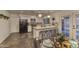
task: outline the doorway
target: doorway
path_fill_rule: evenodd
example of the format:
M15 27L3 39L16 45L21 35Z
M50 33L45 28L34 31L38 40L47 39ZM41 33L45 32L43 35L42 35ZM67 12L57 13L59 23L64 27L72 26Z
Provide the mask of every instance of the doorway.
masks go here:
M19 24L19 32L22 33L27 33L28 31L28 23L27 19L20 19Z

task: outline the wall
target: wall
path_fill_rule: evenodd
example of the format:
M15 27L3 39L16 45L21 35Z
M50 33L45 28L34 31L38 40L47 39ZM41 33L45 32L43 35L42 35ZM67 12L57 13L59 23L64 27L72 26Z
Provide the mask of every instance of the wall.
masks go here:
M11 23L10 28L11 26L10 31L11 33L18 32L19 32L19 19L27 19L28 23L30 22L30 18L34 18L36 17L31 15L27 15L19 14L21 15L17 14L10 14L10 25ZM28 32L31 32L32 30L32 28L29 24L28 28Z
M19 14L21 15L15 14L11 14L11 16L9 17L11 17L10 21L11 25L11 33L15 32L19 32L19 15L21 19L28 19L28 23L29 23L31 18L36 18L36 22L42 22L43 21L42 18L39 18L35 16L31 15L27 15ZM58 29L60 33L62 32L61 29L61 16L68 15L72 14L70 13L52 13L51 16L51 18L55 17L56 21L58 24ZM31 32L32 30L32 28L29 24L28 28L28 32ZM52 21L53 20L50 20L50 24Z
M10 33L19 32L19 15L17 14L12 14L8 15L10 14L6 11L2 10L0 10L0 14L3 14L7 16L10 16L10 19L8 20L4 20L4 18L0 18L0 43L4 41L9 35ZM51 17L55 17L58 24L58 28L59 32L63 32L61 30L62 25L61 27L61 16L70 15L71 17L71 23L70 34L70 38L72 38L76 39L76 26L75 27L75 29L72 29L72 26L77 24L76 23L75 19L76 21L76 15L79 15L79 12L73 12L75 13L69 12L58 12L60 13L56 12L58 13L53 13L52 12ZM37 16L31 15L24 15L22 14L20 15L22 19L28 19L28 22L30 22L30 18L36 18L37 19L36 22L40 22L43 20L40 18L35 17ZM28 27L28 32L31 32L32 29L30 25ZM50 22L51 22L51 21L50 20Z
M61 28L62 28L61 24L62 26L61 21L61 17L64 16L70 16L71 20L70 18L70 39L73 39L71 38L76 39L76 16L78 16L79 14L79 12L61 12L59 13L54 13L53 15L56 19L56 20L58 23L58 28L60 33L62 32ZM73 30L73 26L74 24L75 28Z
M55 12L57 13L53 13L51 14L51 18L54 17L55 17L56 20L58 24L58 29L60 33L62 32L61 27L62 27L61 24L62 26L61 21L61 17L64 16L70 16L71 18L70 23L71 21L70 27L71 25L70 30L70 36L71 40L72 38L76 39L76 33L75 35L76 29L72 29L73 25L77 24L76 23L75 19L76 21L76 15L79 15L79 12ZM11 33L15 32L19 32L19 15L15 14L12 14L10 21L12 22L10 22L11 24ZM28 19L28 22L30 22L30 18L34 18L35 17L37 19L36 22L41 22L43 20L40 18L38 18L34 16L30 15L21 15L21 18L24 19ZM32 29L30 25L28 27L28 32L31 32ZM52 22L51 20L49 21Z
M79 16L79 13L73 13L72 17L73 17L72 21L73 20L72 22L74 26L74 29L72 31L72 36L75 40L76 38L76 17ZM79 39L78 38L78 40L79 40Z
M57 13L54 13L53 15L55 18L58 25L58 29L59 33L62 33L62 24L61 20L62 22L62 17L65 16L70 16L70 37L68 38L72 39L72 25L73 27L72 22L73 16L71 12L70 13L68 12L61 12Z
M0 44L2 42L9 36L10 32L10 27L9 24L10 26L9 20L4 19L6 20L3 19L5 18L0 18ZM0 14L5 14L3 15L9 16L8 12L6 11L1 11L0 9Z
M11 14L10 17L10 33L19 32L19 19L16 14L14 15Z

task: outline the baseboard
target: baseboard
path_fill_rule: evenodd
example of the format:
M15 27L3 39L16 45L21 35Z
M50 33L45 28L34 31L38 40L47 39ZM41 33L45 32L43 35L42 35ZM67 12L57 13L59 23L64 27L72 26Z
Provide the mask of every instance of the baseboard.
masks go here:
M20 33L18 32L11 32L13 33L9 33L11 34Z

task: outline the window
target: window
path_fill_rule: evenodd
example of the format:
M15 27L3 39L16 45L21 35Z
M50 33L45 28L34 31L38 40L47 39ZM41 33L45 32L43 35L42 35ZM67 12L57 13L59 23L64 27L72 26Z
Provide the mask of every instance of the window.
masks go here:
M31 21L32 24L35 24L36 23L36 19L34 18L32 18Z
M70 29L69 31L70 25L70 20L69 22L70 18L69 16L65 16L64 18L63 16L62 23L62 32L68 37L69 37L69 33Z
M43 23L45 24L49 24L50 23L50 19L49 18L45 18L44 20L43 18Z
M76 39L79 39L79 16L77 16L76 23Z

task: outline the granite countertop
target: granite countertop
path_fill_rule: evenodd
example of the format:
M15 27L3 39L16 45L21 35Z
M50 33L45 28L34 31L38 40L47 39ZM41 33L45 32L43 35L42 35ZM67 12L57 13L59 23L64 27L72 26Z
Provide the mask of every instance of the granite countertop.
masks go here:
M46 29L50 28L54 28L56 27L52 25L50 26L40 26L32 27L35 29Z

